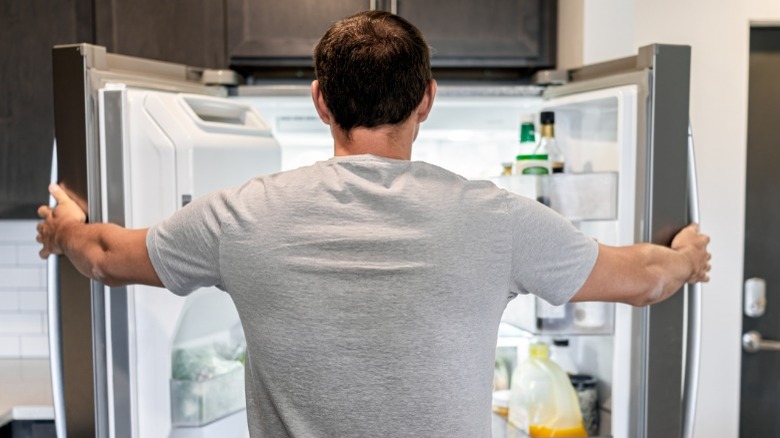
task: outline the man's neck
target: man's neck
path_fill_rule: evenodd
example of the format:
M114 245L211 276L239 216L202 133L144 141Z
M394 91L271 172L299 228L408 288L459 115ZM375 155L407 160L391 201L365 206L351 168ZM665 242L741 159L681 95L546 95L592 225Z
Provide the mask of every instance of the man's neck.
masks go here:
M334 125L331 129L334 140L334 156L340 156L366 154L371 154L382 157L406 160L411 159L411 148L419 126L410 120L406 121L398 125L384 125L372 128L358 127L351 129L349 134Z

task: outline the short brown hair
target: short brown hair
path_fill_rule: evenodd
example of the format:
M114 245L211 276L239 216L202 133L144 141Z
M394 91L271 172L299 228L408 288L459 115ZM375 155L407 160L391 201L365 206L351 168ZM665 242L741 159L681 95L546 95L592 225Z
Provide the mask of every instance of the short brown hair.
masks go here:
M314 60L315 72L324 100L340 128L347 131L355 127L373 127L388 124L397 124L406 120L422 100L428 82L432 79L429 48L420 31L405 19L387 12L379 11L365 11L338 21L328 29L314 50Z

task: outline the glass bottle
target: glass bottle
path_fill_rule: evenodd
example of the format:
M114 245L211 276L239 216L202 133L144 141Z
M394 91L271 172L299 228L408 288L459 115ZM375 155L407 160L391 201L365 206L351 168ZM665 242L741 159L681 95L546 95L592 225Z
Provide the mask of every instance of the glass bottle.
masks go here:
M534 154L547 154L550 162L552 173L563 173L564 169L564 157L555 139L554 128L555 119L554 112L550 111L543 111L540 116L541 128L541 139L535 150Z
M574 375L577 374L577 368L571 356L569 345L569 340L565 338L554 338L551 346L550 347L550 359L554 362L565 372L570 375Z

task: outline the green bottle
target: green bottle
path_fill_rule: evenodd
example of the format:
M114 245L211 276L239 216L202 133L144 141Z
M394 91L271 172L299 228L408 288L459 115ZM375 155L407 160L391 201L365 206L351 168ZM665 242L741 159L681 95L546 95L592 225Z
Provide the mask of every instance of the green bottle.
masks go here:
M536 147L535 127L534 122L534 116L531 114L524 114L521 118L521 122L519 144L519 148L516 155L528 155L533 154Z

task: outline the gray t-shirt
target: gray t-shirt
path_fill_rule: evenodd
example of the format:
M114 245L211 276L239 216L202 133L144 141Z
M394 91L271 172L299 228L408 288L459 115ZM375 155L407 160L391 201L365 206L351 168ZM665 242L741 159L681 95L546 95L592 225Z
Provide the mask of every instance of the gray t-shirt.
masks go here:
M498 324L507 302L519 293L533 293L554 304L566 303L586 280L597 258L598 244L578 231L569 222L536 201L509 193L486 181L471 181L431 164L363 155L334 158L295 170L252 179L244 185L204 196L149 231L146 244L155 269L167 289L183 295L201 287L216 285L228 292L236 304L248 342L246 389L249 426L252 437L489 437L491 433L491 392Z

